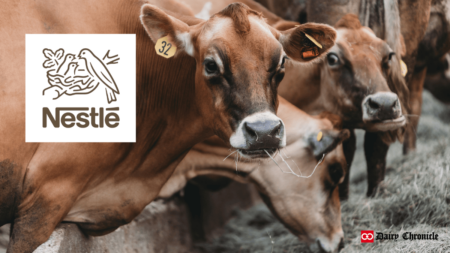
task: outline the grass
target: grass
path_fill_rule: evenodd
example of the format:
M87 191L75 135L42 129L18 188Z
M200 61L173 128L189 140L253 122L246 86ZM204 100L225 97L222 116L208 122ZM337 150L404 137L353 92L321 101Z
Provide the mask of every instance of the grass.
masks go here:
M427 91L423 96L424 103L419 126L417 131L418 141L417 152L403 157L400 143L391 146L388 157L388 168L385 179L374 198L366 198L365 194L367 186L366 179L365 164L362 146L363 133L358 131L358 149L351 173L351 191L349 200L342 203L342 222L345 235L346 246L341 252L450 252L450 106L443 105L435 101ZM196 245L206 252L236 252L247 253L263 252L286 253L309 252L308 247L291 234L274 218L266 207L261 204L246 211L238 210L237 216L226 225L224 234L211 242ZM372 244L360 244L360 230L372 230L385 233L398 233L401 237L396 241L377 241ZM426 240L406 241L401 238L403 232L421 233L434 232L440 234L437 241Z
M255 253L264 252L270 253L287 252L302 252L308 248L306 245L299 243L297 238L291 234L283 225L276 220L264 204L259 204L246 211L237 210L235 218L226 225L223 235L215 240L211 243L205 243L196 245L204 252L238 253L249 252Z

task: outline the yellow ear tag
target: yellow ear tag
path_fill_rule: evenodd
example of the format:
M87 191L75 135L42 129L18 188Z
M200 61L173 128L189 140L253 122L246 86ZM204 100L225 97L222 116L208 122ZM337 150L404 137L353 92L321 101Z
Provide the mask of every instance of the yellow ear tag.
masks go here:
M321 140L323 136L323 135L322 131L320 131L317 136L317 141L321 141Z
M157 54L161 56L166 58L170 58L173 57L177 50L177 48L174 43L170 42L168 36L158 39L155 45L155 49Z
M408 72L407 65L401 60L400 59L401 70L402 76L405 77Z

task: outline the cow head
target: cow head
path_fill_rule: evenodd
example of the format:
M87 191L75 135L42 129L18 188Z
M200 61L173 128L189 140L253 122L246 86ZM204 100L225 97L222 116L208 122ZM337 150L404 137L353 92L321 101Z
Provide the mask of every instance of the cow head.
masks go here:
M320 95L324 109L340 115L348 126L361 128L371 131L388 131L395 130L405 125L406 120L403 114L405 112L403 99L407 90L404 79L401 75L400 64L400 59L389 46L386 42L376 37L370 28L361 26L357 17L351 13L341 19L335 26L338 32L337 41L318 68L317 77L320 84Z
M357 17L351 13L341 19L336 25L338 34L335 46L331 48L325 60L305 67L290 61L286 64L286 77L280 87L279 91L281 95L299 107L311 113L315 113L323 111L329 111L340 116L344 122L344 126L351 128L361 128L371 131L386 131L387 136L394 133L391 137L401 137L402 129L406 122L403 113L406 113L405 107L408 90L401 72L399 55L395 55L386 42L376 37L374 33L369 28L361 26Z
M195 146L180 164L172 176L160 192L160 197L169 197L176 192L182 189L188 180L201 177L196 183L207 187L213 184L216 191L217 182L224 183L217 176L226 177L244 183L253 182L256 186L264 201L268 205L272 212L285 226L301 240L307 242L313 248L320 248L328 252L334 252L340 247L343 234L341 223L339 192L338 186L343 180L347 170L347 166L341 142L350 136L348 130L335 130L329 120L313 118L291 105L286 107L282 102L279 111L279 116L284 120L288 134L286 148L281 150L274 158L277 164L270 160L263 163L231 157L223 160L230 152L217 137L211 138ZM292 174L287 174L280 171L289 172L287 165L298 175L311 176L307 178L298 177Z
M317 132L312 132L306 135L305 139L297 144L299 148L287 148L291 153L286 153L285 160L298 175L301 169L302 176L312 176L308 178L300 178L290 174L281 174L277 166L267 165L258 169L252 177L257 183L259 190L264 201L279 220L295 235L302 241L308 243L313 251L319 249L323 252L336 252L343 247L343 232L341 224L341 217L338 185L343 181L347 168L342 146L340 142L348 138L349 134L348 130L341 131L331 130L323 130L323 137L321 141L317 141ZM286 164L278 162L283 171L289 171ZM326 153L327 153L321 164L317 165Z
M177 54L186 54L194 58L196 62L195 85L196 106L203 119L204 123L218 136L240 152L244 156L250 158L267 157L278 149L285 146L285 130L283 121L275 115L278 106L277 95L277 88L284 75L284 62L289 57L298 61L309 61L318 57L334 45L335 35L334 29L326 25L310 24L303 25L286 31L280 32L267 24L260 14L240 3L233 3L206 21L190 26L178 19L151 5L143 5L142 10L141 21L151 39L156 43L158 39L168 36L178 49ZM323 45L322 49L317 50L305 36L305 32L312 36ZM302 52L316 50L317 56L303 60Z

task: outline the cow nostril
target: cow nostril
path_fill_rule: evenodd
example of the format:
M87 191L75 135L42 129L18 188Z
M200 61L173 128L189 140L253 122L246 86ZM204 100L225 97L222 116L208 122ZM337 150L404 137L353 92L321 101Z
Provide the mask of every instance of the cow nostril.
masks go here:
M396 99L392 105L392 108L395 108L393 109L398 108L399 108L399 101L397 98L397 101Z
M256 131L249 126L248 123L245 123L244 125L247 132L251 137L257 137Z
M380 105L375 101L371 98L368 99L368 104L370 108L375 109L379 109L380 107Z
M317 238L317 243L319 250L320 253L327 253L330 251L325 250L321 243L322 242L318 239Z
M260 143L264 142L265 143L273 141L278 141L281 139L280 135L282 134L283 126L282 122L279 120L273 120L271 121L267 121L247 122L243 125L244 131L248 141Z
M270 136L274 137L278 137L280 133L282 124L281 123L280 121L279 124L275 126L273 130L271 131Z

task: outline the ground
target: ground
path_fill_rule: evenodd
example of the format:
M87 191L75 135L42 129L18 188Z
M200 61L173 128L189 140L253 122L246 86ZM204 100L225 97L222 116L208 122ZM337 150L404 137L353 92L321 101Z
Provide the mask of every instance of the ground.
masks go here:
M341 252L450 252L450 109L450 105L445 105L437 102L426 90L423 95L424 104L419 126L417 130L418 140L416 152L407 156L402 156L402 146L398 143L391 146L388 156L388 168L385 180L374 198L365 197L367 186L365 160L363 150L363 131L357 131L358 147L351 173L350 199L342 204L342 220L346 246ZM309 252L308 247L304 244L298 242L297 238L288 232L271 214L265 205L261 204L246 211L238 210L237 216L226 225L224 234L210 243L196 245L206 252L251 252L286 253ZM396 241L377 241L372 244L360 244L360 230L373 230L385 233L399 233L408 232L419 233L434 232L439 234L438 241L406 241L400 238Z

